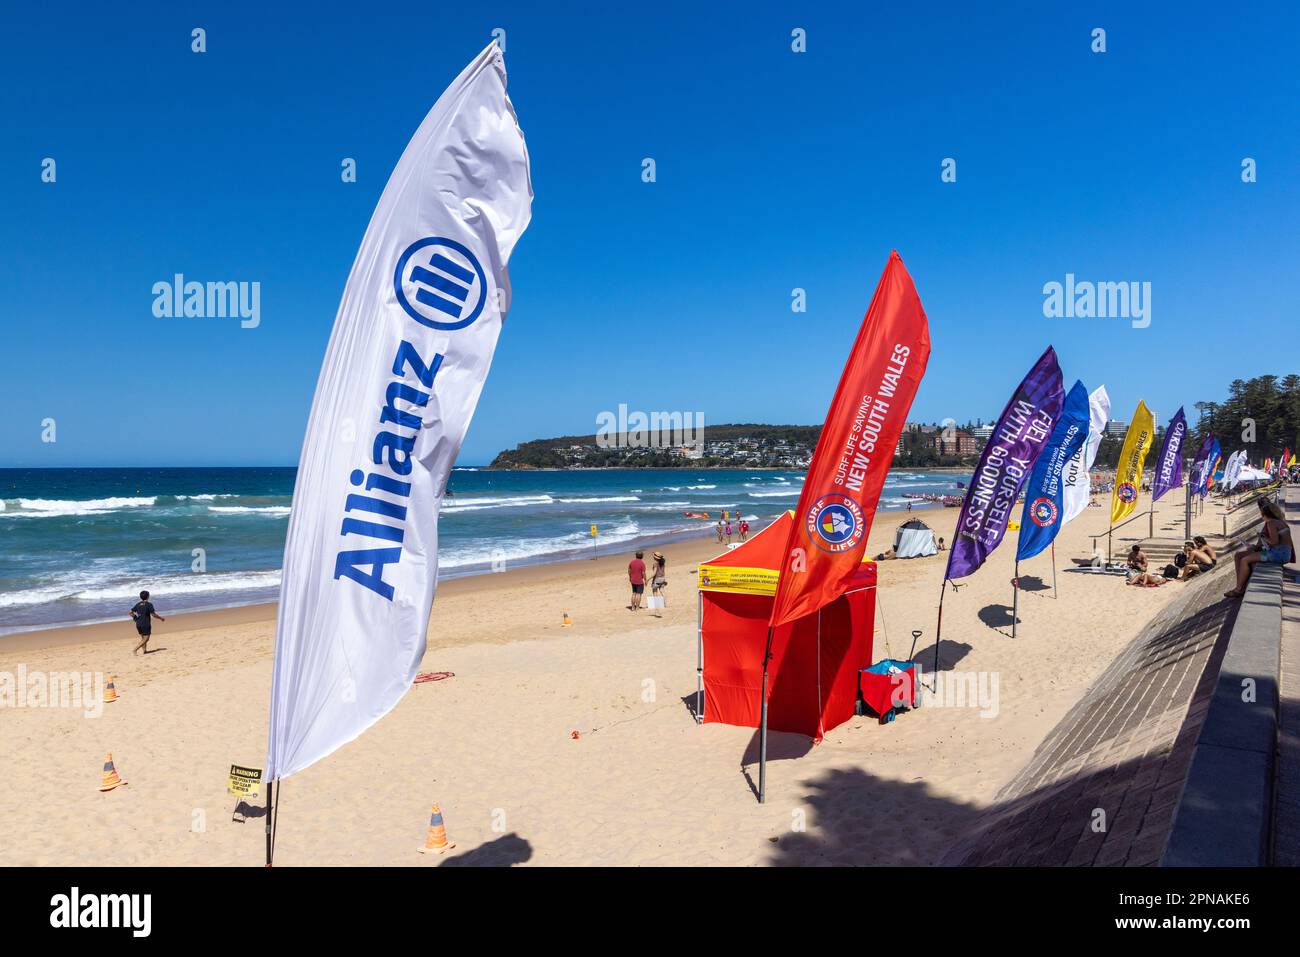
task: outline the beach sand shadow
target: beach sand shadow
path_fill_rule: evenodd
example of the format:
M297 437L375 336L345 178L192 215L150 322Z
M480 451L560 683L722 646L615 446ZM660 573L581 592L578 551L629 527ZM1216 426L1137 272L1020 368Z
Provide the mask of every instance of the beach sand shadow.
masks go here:
M239 823L244 823L247 818L260 818L265 816L267 810L265 806L250 805L247 801L240 799L232 812L232 822Z
M967 643L941 639L939 646L939 659L938 670L951 670L973 650L973 646ZM935 654L935 645L932 644L914 653L911 660L918 662L927 670L932 670L934 666Z
M797 805L810 809L806 817L818 832L794 831L769 839L771 856L767 863L776 866L932 865L953 841L974 831L981 819L981 809L933 795L924 781L902 782L880 778L858 768L832 769L807 783ZM869 813L866 809L907 809L899 814ZM795 795L782 795L786 801Z
M692 692L687 695L682 697L681 700L687 711L698 724L702 718L702 716L697 709L697 701L700 697L698 692Z
M1019 575L1020 591L1032 593L1051 590L1051 586L1045 582L1041 577L1033 575Z
M769 761L798 759L809 753L813 746L813 739L805 735L786 732L774 731L769 729L767 745L767 757ZM758 794L758 767L760 755L760 734L756 728L741 759L741 772L756 798Z
M534 855L531 843L513 832L464 853L448 858L439 864L440 867L507 867L526 862Z
M1012 607L1004 604L989 604L980 609L977 614L982 623L991 628L1000 632L1005 628L1010 628L1013 623Z

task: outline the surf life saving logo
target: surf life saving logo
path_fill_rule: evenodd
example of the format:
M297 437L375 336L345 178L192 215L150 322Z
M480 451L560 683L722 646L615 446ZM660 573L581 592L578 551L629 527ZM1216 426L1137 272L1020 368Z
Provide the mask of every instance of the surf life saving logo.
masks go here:
M440 330L457 330L471 325L482 313L488 294L488 285L484 271L478 260L468 248L455 240L439 237L428 237L411 244L398 259L394 276L394 288L397 301L410 317L428 327Z
M832 493L819 497L810 507L806 516L806 528L809 539L822 550L834 553L850 551L859 544L864 533L865 523L862 510L856 501L842 494Z
M1135 500L1137 496L1137 489L1133 483L1126 482L1119 485L1117 489L1118 498L1125 503L1131 502Z
M1040 497L1033 502L1030 509L1031 520L1039 527L1049 527L1057 521L1058 515L1058 507L1050 498Z

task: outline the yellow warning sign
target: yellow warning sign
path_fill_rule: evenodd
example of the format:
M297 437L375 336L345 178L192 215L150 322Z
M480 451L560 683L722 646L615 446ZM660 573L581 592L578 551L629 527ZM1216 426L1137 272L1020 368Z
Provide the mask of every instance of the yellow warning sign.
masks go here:
M247 768L232 764L230 768L228 790L230 794L242 796L257 796L259 792L262 773L262 769Z

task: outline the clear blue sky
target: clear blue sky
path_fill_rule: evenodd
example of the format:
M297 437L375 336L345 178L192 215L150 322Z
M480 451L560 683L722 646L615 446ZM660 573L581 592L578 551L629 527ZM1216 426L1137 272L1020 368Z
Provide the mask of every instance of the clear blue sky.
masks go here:
M1156 13L1127 4L815 4L660 4L569 6L540 13L536 4L347 4L285 5L268 3L84 5L76 15L11 3L0 17L0 248L0 465L294 464L339 295L374 204L406 141L447 83L500 26L506 30L510 90L530 147L536 196L532 222L512 261L514 304L460 462L473 465L526 438L593 431L601 409L703 411L706 421L819 422L889 249L901 251L930 317L934 352L912 419L993 417L1044 345L1055 344L1067 378L1107 384L1119 419L1143 397L1164 421L1182 403L1221 398L1231 378L1295 371L1293 336L1300 293L1300 86L1295 62L1300 19L1293 4L1176 4ZM155 319L151 286L179 272L191 279L260 281L262 325L245 331L233 320ZM1070 272L1082 279L1152 283L1152 326L1138 331L1122 320L1044 319L1042 285ZM342 157L358 160L359 183L340 182ZM192 27L207 29L208 53L190 53ZM808 313L790 312L791 288L807 289ZM1107 29L1107 53L1090 53L1091 28ZM58 443L42 445L40 421L56 418ZM792 28L807 29L808 53L790 52ZM1241 183L1241 160L1258 160L1258 183ZM41 160L57 159L57 184L41 183ZM957 183L939 181L944 157L957 159ZM641 182L642 158L657 160L658 182Z

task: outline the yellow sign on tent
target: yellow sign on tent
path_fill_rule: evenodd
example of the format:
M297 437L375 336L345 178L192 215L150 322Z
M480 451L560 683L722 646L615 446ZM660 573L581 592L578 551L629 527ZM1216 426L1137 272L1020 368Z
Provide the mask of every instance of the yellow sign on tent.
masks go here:
M779 573L777 569L701 564L699 568L698 587L702 590L727 592L740 594L775 595Z

